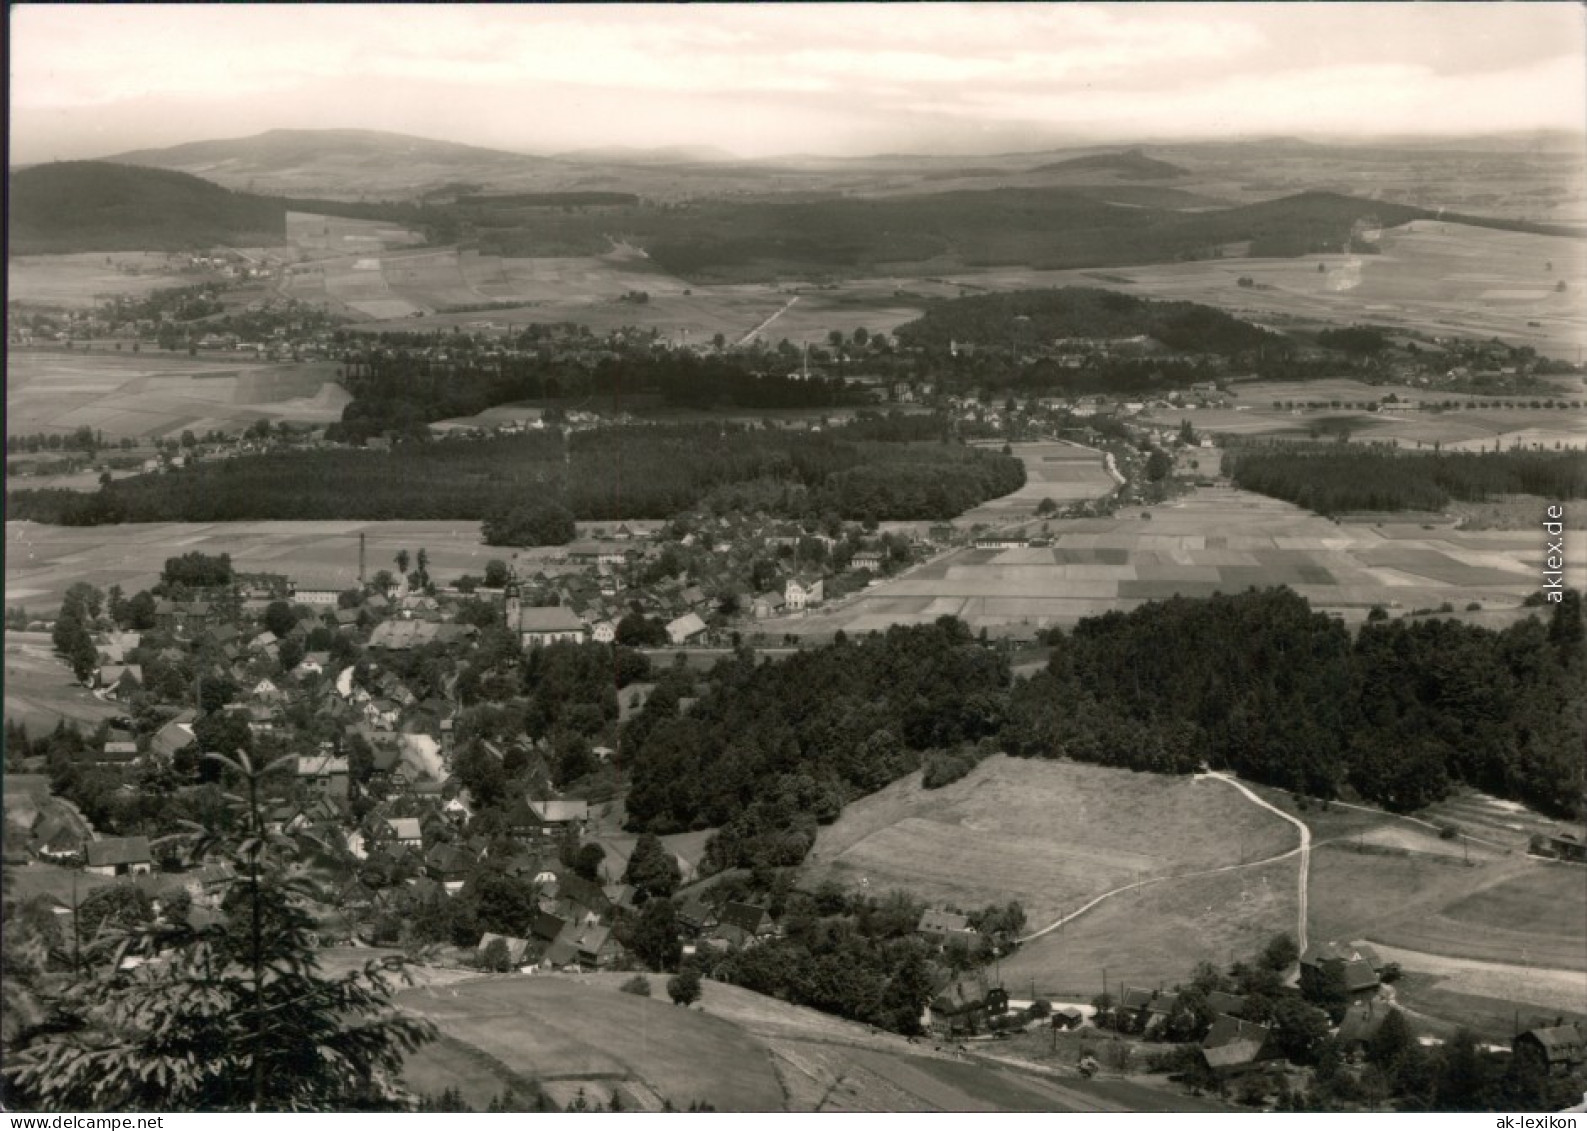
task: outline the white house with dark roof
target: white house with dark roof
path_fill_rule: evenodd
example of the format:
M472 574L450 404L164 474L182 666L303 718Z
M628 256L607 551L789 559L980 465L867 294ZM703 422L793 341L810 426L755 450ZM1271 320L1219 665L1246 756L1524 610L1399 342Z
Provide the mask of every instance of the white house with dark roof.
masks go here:
M789 578L785 584L784 599L788 611L801 611L809 607L821 604L824 599L824 579L811 575L804 575Z
M84 871L92 875L115 876L147 874L152 871L152 858L148 838L144 836L105 838L86 842L83 847L85 862Z

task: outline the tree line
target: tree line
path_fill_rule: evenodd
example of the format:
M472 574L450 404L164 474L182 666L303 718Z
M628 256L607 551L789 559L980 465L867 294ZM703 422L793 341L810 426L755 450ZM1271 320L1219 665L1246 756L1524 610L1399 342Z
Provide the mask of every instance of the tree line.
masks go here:
M1092 287L1066 287L971 296L934 303L921 318L898 327L897 336L903 344L946 348L951 341L998 346L1049 345L1057 338L1118 339L1146 334L1174 350L1189 353L1237 354L1283 343L1285 339L1217 309L1188 301L1159 301Z
M623 742L633 774L627 812L635 828L663 833L717 826L704 857L707 868L792 866L807 855L820 825L835 820L846 803L926 764L940 785L992 747L1023 757L1064 758L1157 773L1191 773L1207 765L1297 793L1324 798L1355 797L1395 811L1420 810L1461 782L1564 818L1582 811L1587 706L1573 689L1584 675L1581 601L1573 591L1545 624L1534 617L1501 631L1441 620L1368 623L1357 636L1286 588L1201 599L1174 599L1082 621L1071 633L1051 632L1052 659L1046 671L1012 682L1006 660L973 639L963 624L951 617L810 650L779 663L756 663L748 652L718 664L688 713L678 712L676 697L654 696L624 727Z
M528 499L549 501L579 520L662 519L691 508L716 491L747 483L768 482L780 485L771 509L790 518L834 513L846 519L946 519L988 498L1018 489L1024 482L1023 464L1012 456L950 444L893 443L860 439L871 426L815 432L714 425L608 427L567 434L555 429L534 435L400 444L391 451L335 450L263 453L114 481L91 493L52 489L11 491L7 497L10 517L79 527L123 522L264 520L503 519ZM527 523L528 530L568 534L567 522Z
M1502 494L1531 494L1556 499L1580 498L1587 494L1587 455L1576 452L1517 451L1472 453L1409 453L1332 444L1321 448L1263 448L1241 447L1226 451L1222 469L1239 487L1288 501L1326 515L1365 510L1441 510L1452 499L1479 501Z

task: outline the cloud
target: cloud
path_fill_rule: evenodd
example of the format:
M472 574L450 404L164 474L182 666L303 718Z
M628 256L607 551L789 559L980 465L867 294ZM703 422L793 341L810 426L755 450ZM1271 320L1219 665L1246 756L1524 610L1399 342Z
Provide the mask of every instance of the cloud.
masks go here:
M727 133L756 154L817 145L832 153L886 142L888 123L905 136L999 136L1000 123L1070 135L1180 136L1224 132L1412 132L1574 126L1582 117L1582 10L1571 4L844 4L678 5L20 5L11 10L13 138L98 135L98 123L114 119L143 134L169 133L171 122L137 124L136 108L158 106L197 137L234 135L275 108L281 124L389 128L527 148L552 144L721 142Z

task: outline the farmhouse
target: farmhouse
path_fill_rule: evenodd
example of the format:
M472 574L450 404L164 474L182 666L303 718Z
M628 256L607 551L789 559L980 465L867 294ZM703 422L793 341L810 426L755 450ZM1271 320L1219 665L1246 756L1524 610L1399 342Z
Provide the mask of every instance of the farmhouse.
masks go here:
M542 835L550 836L564 829L573 828L583 830L589 819L589 809L587 801L563 800L539 801L529 800L527 805L539 825Z
M1375 998L1351 1002L1339 1026L1335 1037L1342 1052L1351 1056L1363 1054L1393 1008L1389 1006L1380 1007Z
M1587 1036L1579 1023L1561 1024L1533 1029L1516 1036L1512 1043L1513 1055L1529 1055L1539 1060L1550 1073L1567 1073L1577 1066L1587 1062Z
M476 960L482 964L492 943L500 941L504 944L508 968L515 968L523 964L525 954L529 946L528 940L486 932L481 936L476 951Z
M753 598L751 606L753 615L756 619L767 619L780 615L784 610L786 606L784 594L773 591L757 595Z
M90 874L105 876L139 875L149 873L152 869L152 860L148 837L105 838L87 842L84 846L85 866L84 871Z
M853 555L851 562L851 567L857 570L866 570L872 572L880 572L883 556L879 550L863 550Z
M309 789L324 795L345 801L349 792L350 773L348 759L323 754L297 758L297 775L299 783Z
M1266 1026L1219 1014L1202 1042L1200 1049L1204 1062L1212 1072L1221 1077L1230 1077L1258 1069L1266 1062L1282 1059L1273 1042L1270 1030Z
M670 622L665 628L670 642L674 645L682 645L706 632L706 625L697 612L690 612Z
M1015 549L1026 548L1030 542L1026 536L1017 534L998 534L994 533L981 536L976 539L974 544L976 549Z
M967 941L975 939L978 935L969 925L967 917L957 912L929 908L924 911L916 928L916 933L935 943L942 944L953 938L961 938Z
M1545 836L1544 840L1547 851L1559 859L1574 862L1587 862L1587 843L1572 832L1561 831Z
M1375 951L1369 946L1353 946L1330 942L1310 945L1300 958L1300 979L1303 993L1316 993L1322 986L1323 980L1331 975L1335 968L1341 969L1346 992L1351 995L1376 992L1380 982L1378 973L1382 963Z
M1009 996L1003 987L990 985L981 971L959 977L935 996L929 1006L929 1022L933 1027L945 1030L950 1034L973 1033L990 1018L1007 1012Z

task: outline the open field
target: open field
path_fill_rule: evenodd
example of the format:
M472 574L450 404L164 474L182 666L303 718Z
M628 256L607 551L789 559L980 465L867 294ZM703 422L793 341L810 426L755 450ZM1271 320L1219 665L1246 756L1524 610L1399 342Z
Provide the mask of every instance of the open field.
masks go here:
M1567 1004L1569 997L1540 1003L1526 1002L1518 996L1509 998L1492 996L1450 988L1455 985L1472 985L1469 975L1464 980L1446 973L1408 972L1394 985L1395 1001L1409 1011L1419 1032L1449 1040L1462 1027L1470 1030L1483 1040L1506 1046L1516 1032L1539 1025L1552 1025L1559 1019L1587 1024L1587 1012ZM1480 985L1499 993L1507 992L1505 987L1495 984L1491 975Z
M229 553L237 570L287 574L303 586L354 585L358 576L359 534L365 534L367 573L395 568L393 560L398 549L429 551L431 575L444 582L466 573L482 574L487 560L511 557L511 551L484 545L476 524L461 522L292 522L132 524L84 528L58 527L20 521L6 523L6 604L52 616L70 584L83 580L103 589L118 583L130 595L156 582L166 559L186 552Z
M1573 362L1587 343L1587 318L1578 299L1587 287L1587 243L1560 237L1500 231L1420 219L1382 233L1379 254L1309 256L1292 259L1225 258L1178 264L1107 268L1105 281L1092 270L1041 271L1019 268L954 273L952 279L995 290L1072 285L1107 285L1149 298L1193 300L1278 329L1329 324L1369 323L1438 335L1493 337ZM1250 278L1255 286L1238 286L1241 277ZM1566 292L1553 289L1564 280Z
M7 264L8 301L86 310L118 297L137 298L159 289L188 285L207 280L210 276L184 271L184 257L155 252L119 252L107 254L93 252L49 255L11 256Z
M1086 1111L1177 1110L1180 1096L1139 1081L1061 1079L976 1057L939 1052L901 1037L721 983L706 982L700 1003L685 1012L666 1002L663 975L648 975L653 997L643 998L618 992L631 973L576 976L507 976L405 991L401 1005L435 1020L446 1036L409 1060L407 1079L431 1092L455 1083L478 1108L514 1079L537 1078L553 1098L564 1103L581 1088L603 1101L617 1088L633 1106L657 1106L664 1097L681 1109L698 1097L725 1111Z
M708 341L718 332L733 343L759 335L764 341L820 342L834 329L850 334L858 327L888 332L921 314L921 295L901 292L898 280L869 280L829 287L795 288L777 284L693 285L661 270L636 248L619 244L602 256L504 257L453 248L403 250L370 245L338 254L323 246L304 246L311 259L289 268L280 289L291 297L323 302L362 322L400 321L402 328L420 330L442 328L505 329L509 324L577 322L599 334L631 326L657 330L676 343ZM643 291L649 298L643 303L630 302L626 296ZM488 305L495 309L458 311L450 308ZM351 238L368 241L375 237L355 233Z
M59 901L65 907L73 907L73 892L79 901L97 888L111 885L118 881L110 877L89 874L79 869L33 862L23 866L6 866L5 872L9 895L22 902L41 896L47 896Z
M1516 875L1489 883L1440 907L1436 912L1396 918L1373 935L1391 944L1428 953L1524 966L1580 971L1587 994L1587 873L1581 866L1528 860L1528 869Z
M124 707L97 699L78 683L65 663L55 655L49 633L7 631L4 636L4 717L26 725L31 736L37 737L47 733L63 720L91 729L104 720L125 714Z
M1422 813L1423 818L1436 823L1451 823L1468 835L1502 844L1518 852L1525 851L1533 834L1553 832L1559 827L1557 822L1529 810L1517 803L1487 796L1471 789L1454 793Z
M1002 978L1012 994L1033 992L1062 999L1088 1001L1101 991L1104 970L1115 995L1122 984L1154 987L1188 979L1198 961L1223 966L1262 947L1275 933L1294 933L1296 918L1296 862L1293 858L1208 876L1168 880L1115 896L1061 929L1026 943L1001 963ZM1264 812L1224 787L1224 791L1256 814Z
M335 365L329 362L264 365L228 359L166 355L152 350L139 352L98 350L15 349L7 356L7 428L10 433L69 432L86 425L112 439L122 437L162 437L190 429L200 435L211 429L238 431L260 419L320 423L338 420L349 397L335 382Z
M900 887L935 903L952 903L966 910L1016 898L1024 906L1031 930L1043 926L1106 890L1140 880L1265 858L1296 846L1291 827L1220 783L1146 774L1075 763L1012 759L999 755L984 762L963 779L936 790L924 791L917 773L849 805L835 824L822 829L808 863L813 877L830 875L851 887L862 882L876 894Z
M1118 485L1107 471L1102 452L1075 444L1053 442L1011 445L1012 450L1025 463L1026 483L1019 490L986 502L954 520L959 527L983 524L998 526L1031 517L1042 500L1050 498L1059 505L1106 496Z
M1587 446L1587 410L1565 407L1559 399L1582 400L1580 391L1498 398L1470 398L1420 390L1401 391L1398 395L1439 403L1447 399L1460 404L1458 409L1388 408L1373 412L1348 407L1387 396L1394 389L1341 379L1293 383L1236 384L1234 407L1217 408L1183 407L1142 414L1140 421L1171 429L1187 419L1202 434L1303 442L1338 436L1343 428L1353 443L1397 444L1400 448L1485 451L1516 446L1582 449ZM1277 404L1318 402L1326 406L1316 409L1273 407ZM1555 397L1557 408L1530 408L1530 402ZM1202 453L1215 466L1218 453Z
M1416 523L1338 524L1287 503L1231 488L1210 487L1144 511L1127 510L1111 518L1056 520L1043 524L1053 537L1052 547L1002 550L961 549L942 556L821 611L768 624L773 631L815 635L883 629L892 623L925 623L947 613L992 633L1027 632L1177 595L1194 597L1286 584L1319 608L1358 623L1376 603L1400 613L1451 603L1458 611L1475 601L1487 609L1515 610L1525 596L1540 588L1544 539L1540 529L1464 531L1446 527L1429 531ZM1567 532L1568 585L1587 586L1587 530Z
M638 1083L683 1108L700 1099L728 1111L781 1111L785 1100L766 1048L745 1040L737 1026L697 1011L679 1009L665 999L601 992L570 978L506 975L439 987L419 987L397 995L401 1007L432 1020L450 1037L499 1061L513 1071L537 1078L560 1100L559 1082L577 1083L606 1095L612 1087Z

